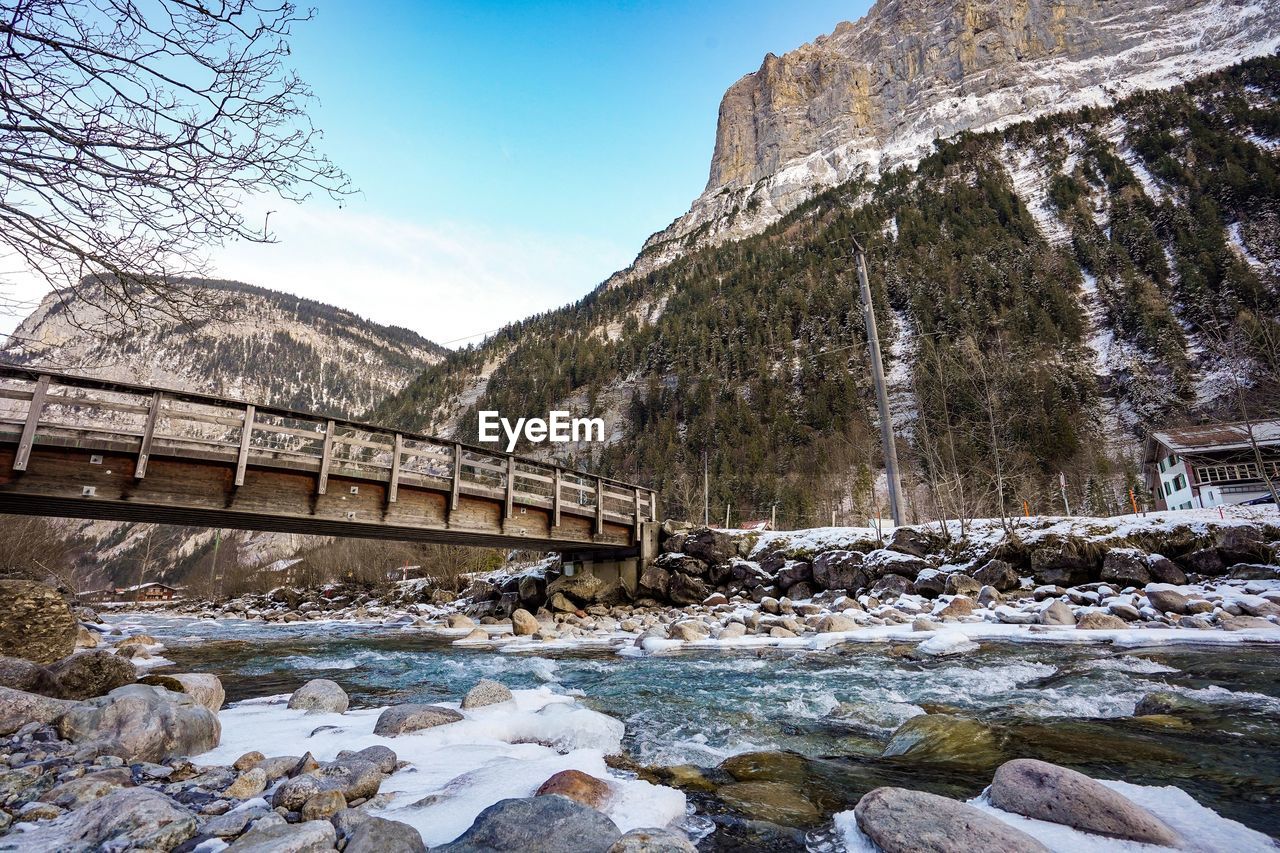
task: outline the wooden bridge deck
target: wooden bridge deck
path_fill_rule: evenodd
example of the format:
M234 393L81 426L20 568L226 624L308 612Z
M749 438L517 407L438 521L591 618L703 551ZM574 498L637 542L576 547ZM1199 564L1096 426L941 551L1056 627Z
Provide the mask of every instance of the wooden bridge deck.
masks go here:
M330 535L553 550L580 549L620 554L638 547L642 523L656 520L656 496L651 490L523 458L421 435L210 396L0 365L0 513L136 521Z

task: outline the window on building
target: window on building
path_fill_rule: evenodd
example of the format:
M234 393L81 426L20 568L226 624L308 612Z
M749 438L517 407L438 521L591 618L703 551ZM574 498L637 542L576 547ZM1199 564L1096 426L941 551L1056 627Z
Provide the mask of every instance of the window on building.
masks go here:
M1179 491L1185 489L1187 485L1186 475L1180 474L1173 480L1175 489Z
M1171 454L1169 457L1169 468L1177 465L1179 460L1177 454Z
M1161 458L1158 463L1159 472L1164 473L1166 470L1166 460L1163 458Z
M1165 497L1171 496L1172 492L1172 486L1170 482L1166 481L1163 485L1164 493Z

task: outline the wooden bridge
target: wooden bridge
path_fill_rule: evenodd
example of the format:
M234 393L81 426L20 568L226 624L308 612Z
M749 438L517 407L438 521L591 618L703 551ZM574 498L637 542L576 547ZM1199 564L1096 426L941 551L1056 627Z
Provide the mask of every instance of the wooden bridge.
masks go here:
M130 521L576 552L604 559L638 556L648 522L656 521L656 495L648 489L515 456L422 435L210 396L0 365L0 513Z

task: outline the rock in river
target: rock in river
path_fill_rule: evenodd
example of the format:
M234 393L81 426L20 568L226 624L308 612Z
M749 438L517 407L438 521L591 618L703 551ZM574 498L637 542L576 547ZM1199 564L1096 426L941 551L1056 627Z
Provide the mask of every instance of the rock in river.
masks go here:
M76 703L0 686L0 735L9 735L30 722L50 723L77 704Z
M162 762L171 758L205 752L217 746L222 731L217 716L185 694L175 693L160 687L135 684L114 689L108 695L74 705L56 722L60 737L79 743L94 741L104 742L108 752L130 761Z
M968 804L933 794L891 787L873 789L861 798L854 810L859 828L886 853L1036 853L1049 853L1048 849L1031 836Z
M470 709L508 702L513 699L513 693L504 685L490 679L481 679L467 693L461 703L462 709Z
M553 795L531 798L502 800L482 811L467 831L453 842L433 849L435 853L493 853L498 850L525 853L598 853L607 849L622 835L614 822L602 813L562 796Z
M134 683L137 679L137 669L131 661L106 650L91 650L72 655L52 665L50 671L57 681L63 698L81 700L105 695L115 688Z
M381 713L375 725L374 733L383 736L394 736L463 720L463 715L453 709L427 704L404 704L389 707Z
M901 724L894 732L883 752L884 757L905 756L920 761L945 763L965 767L981 768L995 766L1002 756L994 731L975 719L945 714L923 714L912 717Z
M1114 790L1079 772L1045 762L1031 759L1018 759L1004 763L996 772L989 790L990 803L1000 809L1040 820L1063 824L1085 832L1167 847L1180 847L1183 841L1175 832L1149 812Z
M329 679L313 679L294 692L288 702L288 709L303 709L308 713L345 713L349 706L349 698L341 686Z
M426 853L427 849L418 831L405 823L376 817L370 817L358 824L348 837L343 853Z
M584 805L599 809L605 805L611 796L611 788L607 782L575 769L568 769L555 774L547 779L536 791L535 796L544 796L556 794L567 797Z

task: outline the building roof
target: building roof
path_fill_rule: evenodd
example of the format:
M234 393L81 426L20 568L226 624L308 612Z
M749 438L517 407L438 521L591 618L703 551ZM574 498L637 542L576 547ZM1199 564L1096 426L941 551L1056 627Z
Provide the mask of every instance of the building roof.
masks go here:
M1211 424L1183 427L1155 432L1151 436L1152 440L1176 453L1190 454L1245 449L1251 447L1246 423ZM1253 422L1253 436L1260 446L1280 446L1280 419Z

